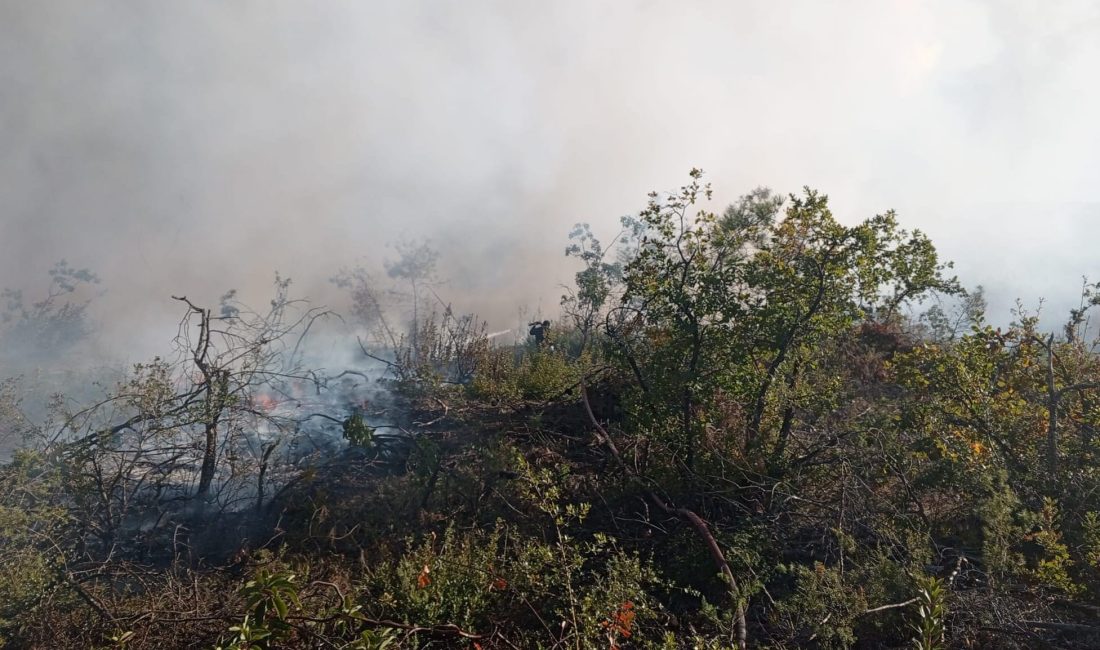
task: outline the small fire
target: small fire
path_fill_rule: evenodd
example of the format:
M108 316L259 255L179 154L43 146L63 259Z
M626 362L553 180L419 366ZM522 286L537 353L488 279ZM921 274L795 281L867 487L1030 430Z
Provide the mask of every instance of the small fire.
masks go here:
M270 395L265 394L261 394L253 397L251 401L254 409L265 412L271 412L279 405L275 398Z

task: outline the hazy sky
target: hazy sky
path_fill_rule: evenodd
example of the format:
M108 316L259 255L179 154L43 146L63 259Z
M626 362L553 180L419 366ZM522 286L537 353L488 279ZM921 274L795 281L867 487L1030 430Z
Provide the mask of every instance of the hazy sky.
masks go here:
M967 285L987 284L993 309L1005 312L1016 295L1031 303L1043 295L1058 312L1073 299L1083 273L1100 278L1100 203L1100 3L1083 1L649 2L486 2L203 0L168 2L69 0L0 0L0 287L34 282L58 258L98 270L106 288L100 319L119 322L132 339L174 309L168 295L183 293L211 300L229 287L265 287L276 269L297 279L300 291L321 295L339 266L393 256L384 244L402 236L430 236L442 251L451 281L445 292L504 322L521 304L553 311L570 272L561 255L570 224L584 220L610 233L618 216L638 210L650 189L674 189L693 165L704 168L724 201L761 183L786 192L810 185L830 194L837 216L849 223L895 207L906 225L927 231Z

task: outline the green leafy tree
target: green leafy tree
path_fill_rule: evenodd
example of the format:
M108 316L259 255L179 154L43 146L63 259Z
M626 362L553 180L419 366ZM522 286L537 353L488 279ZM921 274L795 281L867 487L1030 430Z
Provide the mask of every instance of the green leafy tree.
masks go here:
M896 319L900 306L934 292L959 292L955 279L947 278L929 240L922 233L902 231L893 212L877 216L849 228L833 218L825 196L807 189L802 196L791 196L782 216L775 198L763 190L748 196L722 218L696 206L711 196L699 170L692 170L692 182L667 199L654 194L641 216L646 235L635 258L624 270L625 293L619 309L634 314L634 338L620 347L646 405L642 428L667 432L676 454L688 469L693 467L703 432L715 419L722 396L730 396L742 405L740 431L745 454L780 462L786 453L797 415L799 388L820 364L831 340L841 337L860 321Z

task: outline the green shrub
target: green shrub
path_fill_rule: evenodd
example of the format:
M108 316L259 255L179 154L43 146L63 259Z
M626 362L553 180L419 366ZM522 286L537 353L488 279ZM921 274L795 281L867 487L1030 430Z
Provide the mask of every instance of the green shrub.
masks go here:
M780 637L780 647L787 648L801 647L812 642L822 648L849 648L855 643L856 637L853 629L856 617L867 609L867 603L860 589L846 579L845 575L838 567L828 567L817 561L810 567L794 565L785 568L796 581L795 593L778 603L771 618Z
M28 613L50 590L58 582L62 563L61 548L55 546L67 520L65 510L51 502L51 494L56 487L58 478L55 472L40 455L25 451L18 451L9 465L0 468L0 558L0 595L0 640L5 627L16 625L21 615Z

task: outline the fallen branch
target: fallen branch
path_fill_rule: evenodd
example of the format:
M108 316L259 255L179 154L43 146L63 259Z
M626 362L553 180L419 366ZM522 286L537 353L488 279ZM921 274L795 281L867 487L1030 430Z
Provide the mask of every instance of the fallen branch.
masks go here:
M862 612L861 615L869 614L887 610L905 607L918 602L919 598L913 598L903 602L889 604L867 609Z

